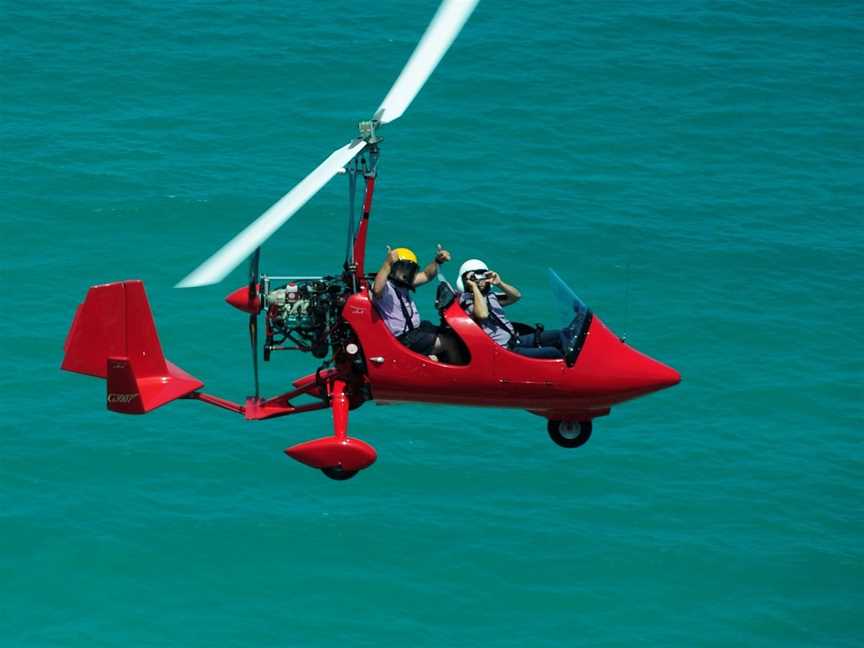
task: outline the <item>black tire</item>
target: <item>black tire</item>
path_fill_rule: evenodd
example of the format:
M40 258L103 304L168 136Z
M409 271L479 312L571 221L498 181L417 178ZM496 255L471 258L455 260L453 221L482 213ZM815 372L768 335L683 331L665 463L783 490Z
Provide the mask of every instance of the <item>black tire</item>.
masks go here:
M340 467L329 467L321 469L324 475L331 479L338 481L342 481L350 479L356 475L358 471L345 470Z
M562 447L567 448L577 448L583 445L590 439L592 432L592 421L581 421L565 422L554 420L550 420L547 427L549 435L553 442Z

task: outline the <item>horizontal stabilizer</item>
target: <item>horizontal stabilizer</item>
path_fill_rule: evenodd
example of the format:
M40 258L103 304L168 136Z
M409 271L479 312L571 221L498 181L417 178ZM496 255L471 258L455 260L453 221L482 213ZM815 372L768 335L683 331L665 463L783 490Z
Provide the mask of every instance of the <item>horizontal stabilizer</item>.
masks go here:
M130 414L142 414L203 387L203 383L165 359L142 282L133 280L90 287L84 302L78 308L66 341L62 369L107 379L107 408L113 411Z

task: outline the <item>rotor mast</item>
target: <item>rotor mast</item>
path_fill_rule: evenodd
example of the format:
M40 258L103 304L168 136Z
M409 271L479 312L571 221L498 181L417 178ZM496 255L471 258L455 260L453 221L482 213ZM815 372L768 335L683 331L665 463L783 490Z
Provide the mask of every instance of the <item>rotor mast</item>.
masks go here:
M365 274L365 256L368 227L377 172L377 165L379 153L379 143L384 139L375 132L380 123L376 120L359 122L359 139L365 141L366 145L345 168L349 182L349 197L348 232L345 267L345 271L351 275L354 291L367 285ZM357 180L361 174L364 179L365 188L359 225L355 216L356 208Z

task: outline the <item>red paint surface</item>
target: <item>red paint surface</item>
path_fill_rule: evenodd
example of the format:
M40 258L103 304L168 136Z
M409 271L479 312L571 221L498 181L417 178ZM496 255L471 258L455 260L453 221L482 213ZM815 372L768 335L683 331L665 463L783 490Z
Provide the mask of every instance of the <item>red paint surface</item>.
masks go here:
M466 343L471 355L469 364L460 366L438 363L403 346L390 333L369 300L367 290L350 297L342 313L357 334L364 352L373 396L376 400L441 403L526 409L542 415L586 420L606 413L612 405L677 384L681 378L675 370L643 354L622 342L595 315L580 354L574 366L568 368L563 360L540 360L518 355L498 345L487 336L455 301L447 310L445 316L453 331Z
M250 314L256 314L260 311L262 306L260 296L256 293L254 297L250 300L249 291L249 287L245 286L232 291L229 295L224 298L226 302L237 309Z
M306 465L316 468L324 468L339 467L347 471L355 471L364 469L374 463L378 455L372 446L358 439L348 438L325 437L295 445L284 451L288 456Z
M142 282L137 280L108 284L92 287L77 312L65 344L65 356L60 368L106 379L106 402L108 409L121 413L142 414L201 388L203 383L166 360L160 343Z
M365 176L366 184L362 216L354 245L354 260L357 268L355 275L358 281L358 285L365 287L368 284L365 276L365 263L366 243L370 216L373 196L375 187L375 175Z

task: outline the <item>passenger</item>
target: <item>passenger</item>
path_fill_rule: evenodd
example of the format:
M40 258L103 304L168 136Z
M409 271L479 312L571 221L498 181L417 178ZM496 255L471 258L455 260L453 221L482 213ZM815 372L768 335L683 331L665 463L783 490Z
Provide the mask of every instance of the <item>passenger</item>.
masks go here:
M519 334L504 312L503 307L517 302L521 297L521 293L514 287L502 281L498 274L490 270L484 262L478 259L471 259L462 264L456 286L461 293L460 303L465 310L496 343L519 354L531 357L553 359L563 358L570 336L569 332L554 330L541 332L538 340L537 333ZM498 294L492 291L493 286L499 288L504 294Z
M415 253L407 248L388 249L386 258L376 275L372 290L374 303L377 310L394 336L407 347L436 361L455 362L459 355L458 346L450 335L443 334L440 327L428 321L421 320L412 296L415 287L425 284L437 275L439 266L451 259L450 253L439 245L434 259L420 272Z

